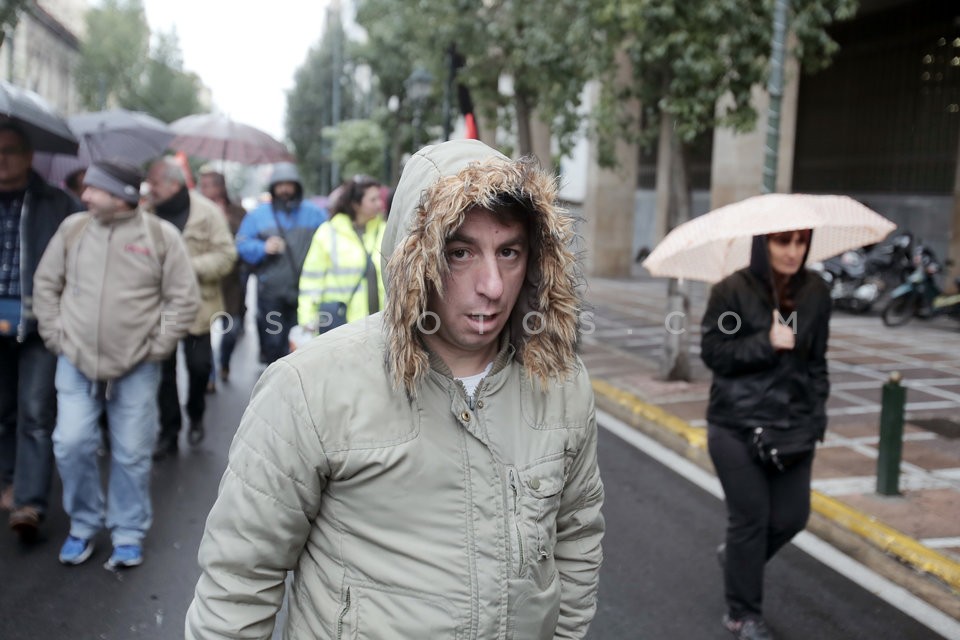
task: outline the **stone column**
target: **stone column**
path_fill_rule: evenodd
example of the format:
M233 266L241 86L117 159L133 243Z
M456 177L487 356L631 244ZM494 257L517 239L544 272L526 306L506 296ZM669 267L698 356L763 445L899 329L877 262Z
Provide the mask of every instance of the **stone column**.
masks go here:
M586 192L583 215L586 223L582 231L586 251L585 256L586 274L603 277L629 277L633 259L632 248L639 152L636 145L618 139L615 150L618 167L606 169L599 166L595 141L590 141L587 164ZM618 58L618 83L628 83L632 80L628 61L621 54ZM593 84L588 91L588 106L596 105L600 86ZM635 118L640 119L639 103L630 107Z
M543 169L550 172L554 171L552 152L552 135L550 125L542 120L539 116L539 111L535 110L530 124L531 128L532 153L537 157Z
M761 193L762 185L766 120L768 112L769 96L764 88L754 88L752 102L759 115L754 130L738 134L730 129L720 128L715 129L711 175L711 208L716 208ZM799 68L796 58L791 55L786 59L784 92L782 103L777 170L776 191L786 193L791 191L796 131L799 82ZM790 38L790 49L794 44L794 39Z

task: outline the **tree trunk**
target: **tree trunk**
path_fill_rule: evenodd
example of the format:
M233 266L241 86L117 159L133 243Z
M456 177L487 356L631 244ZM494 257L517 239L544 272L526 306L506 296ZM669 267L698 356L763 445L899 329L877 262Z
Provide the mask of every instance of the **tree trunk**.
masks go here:
M522 157L533 153L533 147L531 129L531 121L532 111L528 97L520 93L516 93L514 100L516 120L517 140L517 155Z
M691 218L691 197L685 148L675 132L672 116L661 112L661 122L658 163L667 163L665 173L658 172L658 180L666 179L668 187L666 191L668 231ZM666 334L663 359L661 363L661 376L667 381L690 381L689 349L687 335L687 316L689 312L689 301L686 285L674 278L668 281L668 296L665 323Z

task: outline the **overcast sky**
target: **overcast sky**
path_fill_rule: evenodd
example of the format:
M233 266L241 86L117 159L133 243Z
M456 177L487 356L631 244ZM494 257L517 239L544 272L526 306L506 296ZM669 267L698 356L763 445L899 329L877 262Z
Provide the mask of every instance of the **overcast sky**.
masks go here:
M303 63L310 48L319 41L323 28L327 0L143 0L151 31L168 31L175 25L183 55L185 69L197 73L211 91L214 107L238 121L261 128L279 139L283 140L286 93L292 86L295 71Z

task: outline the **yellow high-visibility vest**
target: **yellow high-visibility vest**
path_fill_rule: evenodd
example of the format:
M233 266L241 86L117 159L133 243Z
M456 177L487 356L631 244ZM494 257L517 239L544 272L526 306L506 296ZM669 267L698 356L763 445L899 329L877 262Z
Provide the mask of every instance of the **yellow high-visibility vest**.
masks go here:
M376 271L380 309L384 306L385 293L381 269L381 256L380 247L386 225L385 221L380 215L366 223L361 239L354 227L351 219L346 213L338 213L316 230L304 262L299 283L298 321L301 326L316 326L319 318L319 304L327 302L343 302L347 304L347 321L351 322L371 314L368 301L366 270L368 253Z

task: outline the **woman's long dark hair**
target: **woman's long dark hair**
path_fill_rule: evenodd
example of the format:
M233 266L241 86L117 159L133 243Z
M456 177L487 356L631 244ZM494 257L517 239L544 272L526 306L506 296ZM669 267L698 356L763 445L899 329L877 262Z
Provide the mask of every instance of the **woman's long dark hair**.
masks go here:
M359 205L363 198L367 190L371 187L381 187L380 183L370 176L358 175L345 182L341 187L330 208L331 216L340 213L347 214L352 220L356 220L356 211L355 207Z
M769 286L773 298L774 306L778 308L783 316L788 316L796 309L795 302L795 295L806 276L806 271L803 267L795 274L789 277L779 277L774 273L770 264L767 244L771 242L775 242L784 238L789 242L797 232L806 240L807 249L802 263L806 265L806 259L812 239L812 230L804 229L754 237L751 258L750 269L759 280Z

